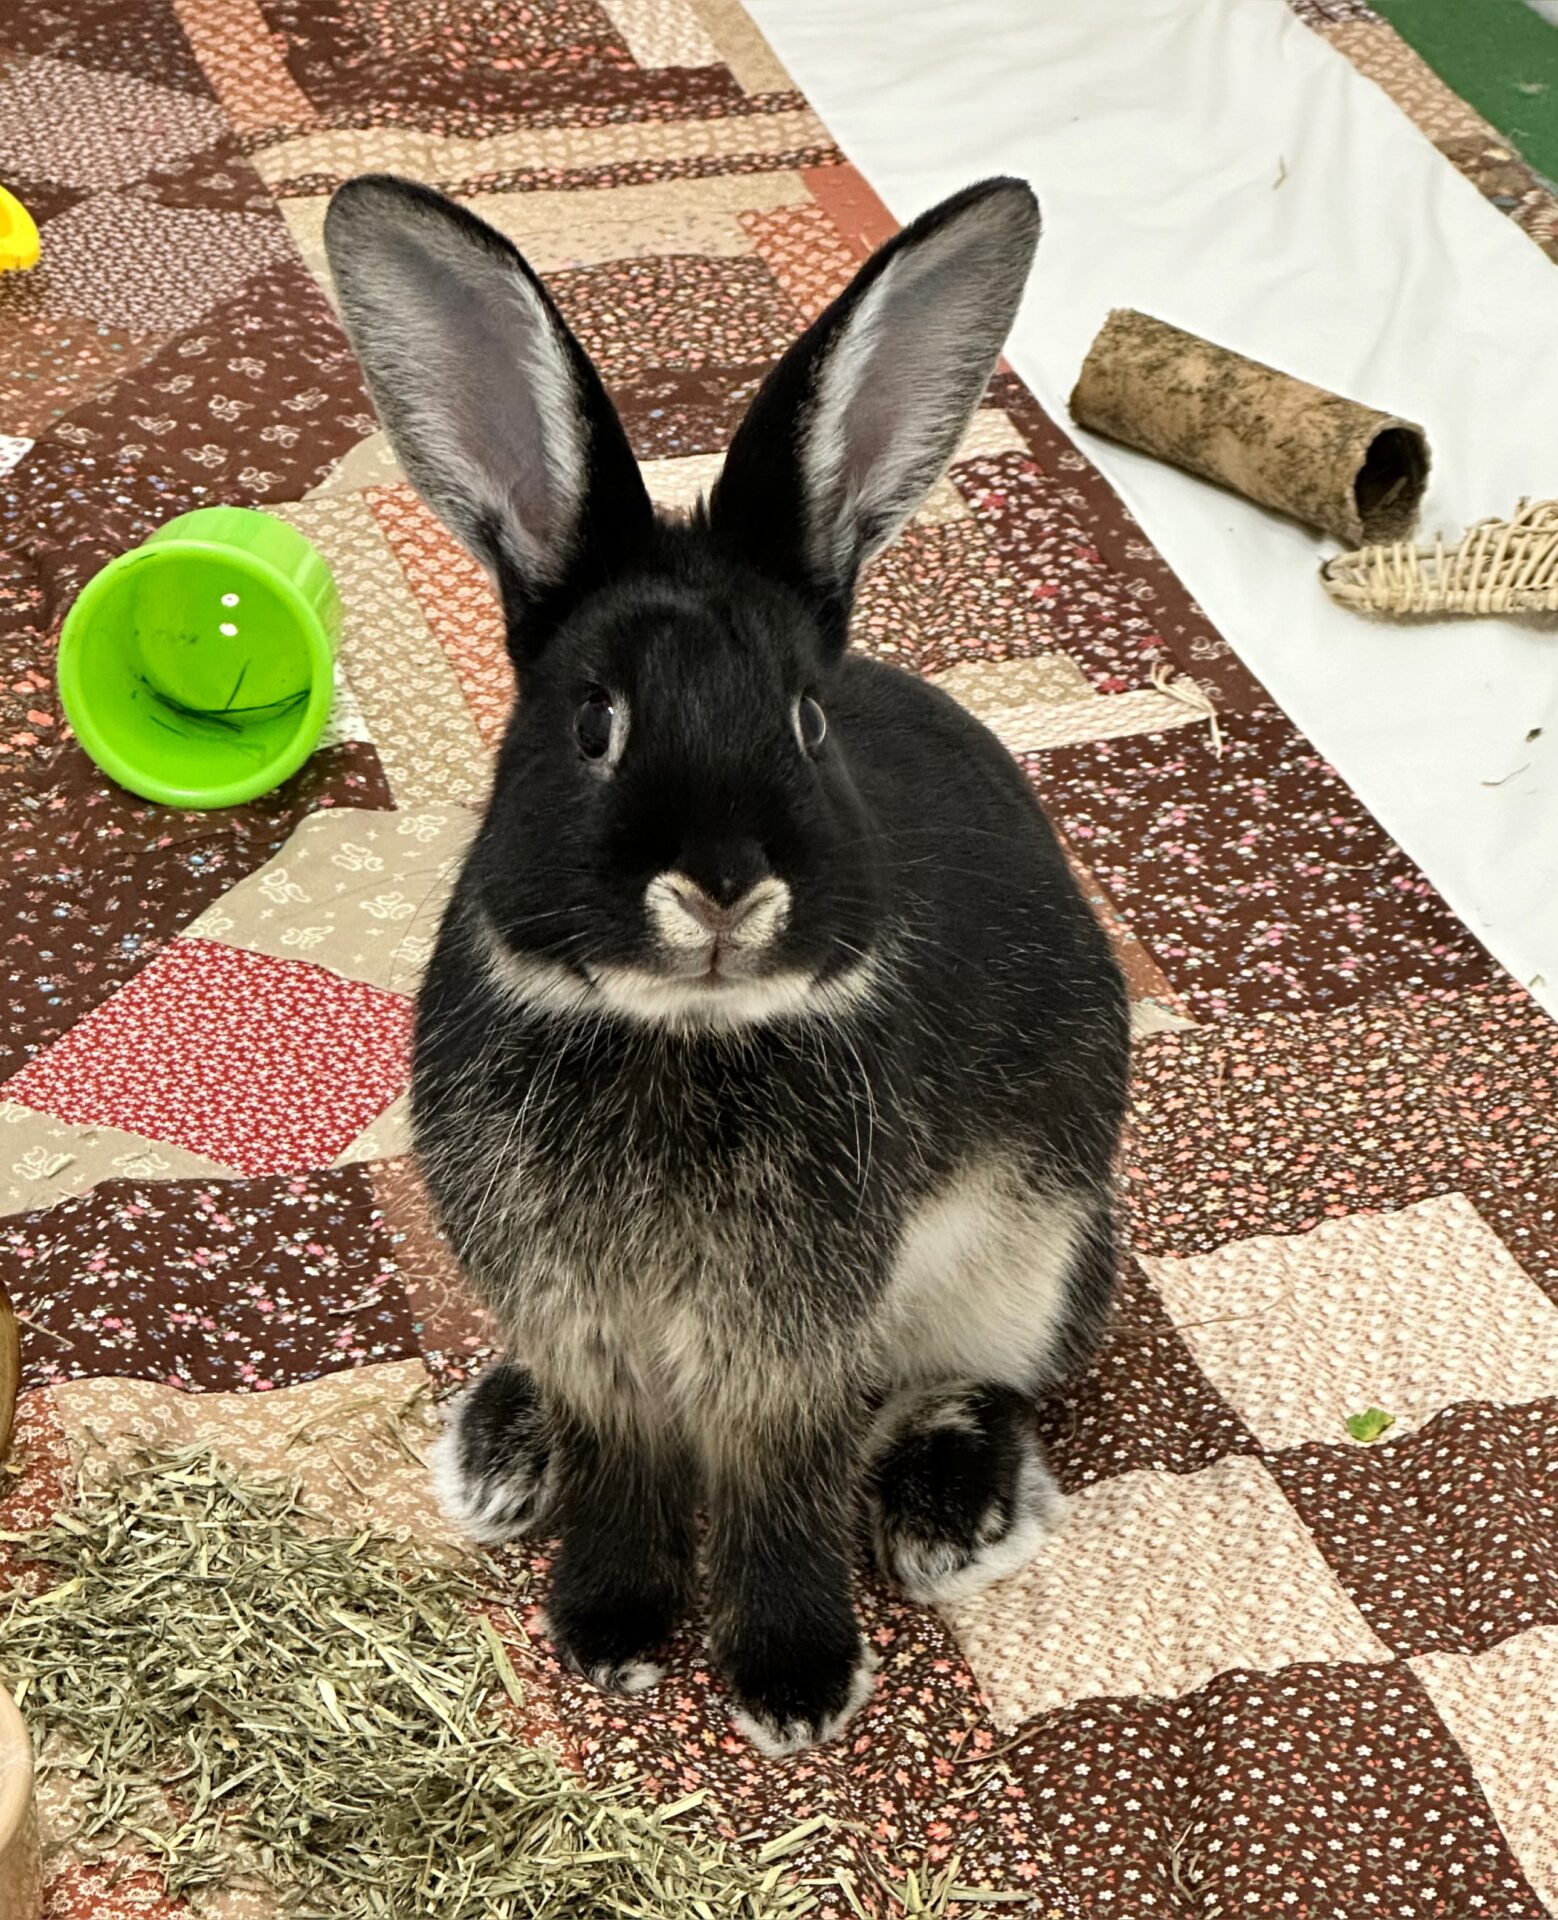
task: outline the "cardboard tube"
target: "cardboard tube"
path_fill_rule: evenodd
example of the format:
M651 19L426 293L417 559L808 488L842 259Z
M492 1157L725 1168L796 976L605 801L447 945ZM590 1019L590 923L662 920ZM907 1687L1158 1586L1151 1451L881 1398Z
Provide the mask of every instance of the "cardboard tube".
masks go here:
M1415 528L1429 469L1429 448L1421 427L1318 388L1134 310L1113 310L1088 353L1070 402L1076 423L1177 465L1355 546L1403 539Z

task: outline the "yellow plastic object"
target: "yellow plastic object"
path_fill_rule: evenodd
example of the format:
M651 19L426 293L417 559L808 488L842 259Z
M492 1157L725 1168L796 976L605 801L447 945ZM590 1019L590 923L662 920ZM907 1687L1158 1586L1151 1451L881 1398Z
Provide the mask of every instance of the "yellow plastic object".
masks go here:
M0 271L31 268L40 256L39 234L35 223L25 206L0 185Z

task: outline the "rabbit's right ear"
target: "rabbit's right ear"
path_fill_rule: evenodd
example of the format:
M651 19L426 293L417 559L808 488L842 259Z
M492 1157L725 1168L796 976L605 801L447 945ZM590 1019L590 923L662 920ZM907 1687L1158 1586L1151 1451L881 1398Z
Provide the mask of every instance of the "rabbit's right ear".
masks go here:
M797 587L834 615L841 645L843 621L859 570L897 534L950 460L985 387L1018 309L1040 229L1037 203L1025 182L999 177L966 189L927 212L878 250L766 377L734 438L709 506L714 536L753 564Z
M652 527L653 511L620 421L592 364L525 260L504 236L441 194L389 175L365 175L347 183L333 197L325 223L325 243L348 330L383 425L410 480L443 520L495 575L522 648L527 610L567 584L608 574L628 561Z

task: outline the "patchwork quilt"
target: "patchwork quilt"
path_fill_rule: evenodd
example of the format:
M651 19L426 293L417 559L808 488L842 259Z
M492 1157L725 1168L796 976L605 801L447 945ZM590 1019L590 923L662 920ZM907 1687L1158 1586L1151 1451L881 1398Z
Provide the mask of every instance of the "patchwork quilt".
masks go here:
M691 504L766 368L893 225L734 0L37 0L0 18L0 176L40 218L43 262L0 286L0 1268L25 1324L17 1471L0 1481L0 1529L35 1524L65 1497L70 1458L91 1438L213 1439L240 1465L302 1471L331 1515L439 1533L426 1477L377 1413L461 1384L491 1349L408 1159L404 1106L410 1002L513 695L497 611L484 579L409 490L375 424L332 306L320 236L329 191L363 168L408 172L462 197L521 244L603 370L657 499ZM868 1585L860 1601L883 1663L878 1695L838 1746L774 1765L739 1742L693 1638L654 1697L604 1698L515 1631L531 1726L584 1775L669 1800L707 1787L705 1819L754 1843L828 1814L787 1866L800 1878L852 1871L864 1912L901 1911L868 1870L885 1848L1018 1897L989 1911L1097 1920L1153 1915L1536 1919L1558 1907L1558 1030L1481 947L1234 655L1063 429L1002 369L943 483L862 590L856 644L932 676L996 728L1033 779L1128 974L1137 1036L1120 1297L1102 1352L1041 1411L1068 1509L1062 1534L1027 1570L938 1618ZM91 574L176 512L217 501L264 506L306 532L334 568L346 611L332 730L300 775L260 803L204 815L141 804L95 771L62 724L51 663L63 613ZM1355 0L1302 0L1301 11L1555 256L1558 207L1546 185ZM62 1849L51 1863L50 1920L168 1920L185 1911L132 1856L115 1875ZM1393 1423L1368 1442L1347 1421L1374 1407Z

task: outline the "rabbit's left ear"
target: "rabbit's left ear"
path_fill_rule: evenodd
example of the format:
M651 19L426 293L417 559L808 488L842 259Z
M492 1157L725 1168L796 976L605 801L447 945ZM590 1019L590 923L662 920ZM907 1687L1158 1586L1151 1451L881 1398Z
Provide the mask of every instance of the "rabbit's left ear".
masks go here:
M325 224L326 247L350 336L380 416L409 478L435 510L497 578L511 616L511 637L522 652L528 639L525 611L548 594L584 584L625 564L652 527L653 511L621 423L591 362L536 275L508 239L449 199L415 183L372 174L350 181L333 196Z
M1024 181L1001 178L968 188L922 216L878 251L769 374L738 430L710 501L710 524L720 543L843 614L860 568L896 535L950 460L985 387L1017 312L1039 233L1038 203Z

